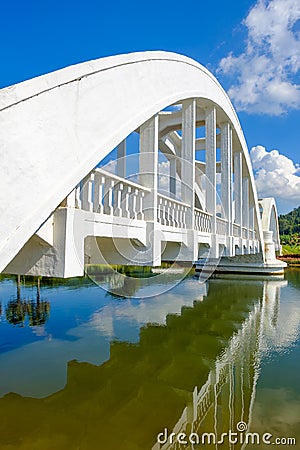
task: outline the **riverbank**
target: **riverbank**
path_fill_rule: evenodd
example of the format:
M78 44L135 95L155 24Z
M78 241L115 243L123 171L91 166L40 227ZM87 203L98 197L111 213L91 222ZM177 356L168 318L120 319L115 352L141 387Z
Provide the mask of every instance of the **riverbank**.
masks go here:
M286 254L284 255L276 257L282 261L286 262L288 265L289 266L299 266L300 268L300 254Z

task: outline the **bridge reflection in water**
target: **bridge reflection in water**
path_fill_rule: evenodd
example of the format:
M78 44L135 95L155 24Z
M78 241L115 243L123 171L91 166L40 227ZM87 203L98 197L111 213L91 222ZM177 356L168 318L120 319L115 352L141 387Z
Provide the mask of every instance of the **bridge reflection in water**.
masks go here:
M215 367L210 371L207 381L200 389L196 386L193 392L192 402L186 407L172 431L165 430L160 436L159 442L152 447L153 450L163 449L162 450L187 448L187 444L180 445L180 441L185 441L191 445L190 441L201 446L205 444L215 444L214 448L245 448L248 443L259 443L256 436L250 436L251 419L255 398L256 386L260 371L260 363L264 348L264 337L272 337L276 329L278 317L280 297L280 288L287 285L287 281L264 281L263 286L263 294L261 299L254 307L240 329L232 338L222 355L216 359ZM232 443L228 442L228 434L230 430L235 434L231 438ZM165 441L165 445L160 445ZM197 446L188 448L198 448Z
M96 448L133 450L151 448L173 449L181 448L179 443L154 444L156 437L165 427L171 432L214 432L219 436L223 431L234 430L238 421L244 421L250 428L256 383L259 375L260 361L264 350L263 341L265 335L271 336L276 328L281 288L285 282L273 281L234 281L214 280L209 282L207 293L204 285L198 285L202 290L202 301L198 299L192 307L183 307L180 315L167 315L166 325L149 324L140 330L140 343L112 342L110 360L99 366L75 361L69 362L67 383L64 389L45 398L39 399L24 397L11 393L0 399L1 422L0 427L1 439L0 448L37 449Z

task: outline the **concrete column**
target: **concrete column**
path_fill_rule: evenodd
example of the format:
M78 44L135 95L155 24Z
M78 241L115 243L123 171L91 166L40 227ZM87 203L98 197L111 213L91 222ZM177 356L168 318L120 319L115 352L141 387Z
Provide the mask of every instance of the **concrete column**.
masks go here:
M126 139L125 139L118 145L117 152L117 174L119 177L126 178Z
M232 133L231 128L229 123L222 123L221 126L221 199L225 217L228 221L227 234L232 235L231 225L232 223L232 204L233 200L232 197Z
M215 106L211 108L207 108L205 112L206 138L206 207L208 212L213 215L212 222L212 233L215 234L216 232L216 111Z
M139 171L139 183L142 185L151 189L151 191L145 195L143 212L145 221L147 222L146 229L147 241L146 250L143 254L143 264L157 266L161 264L161 235L158 229L157 216L157 202L158 180L158 115L155 115L140 127L140 148Z
M254 205L252 204L250 204L249 209L249 229L254 230Z
M250 240L251 238L252 246L251 244L251 249L250 253L255 253L255 247L253 244L254 234L253 236L254 224L254 211L255 211L253 203L253 198L251 202L250 200L249 213L249 229L251 230L251 234L249 237Z
M226 230L227 234L226 243L225 256L233 256L234 254L233 225L232 227L233 219L233 211L232 178L232 174L233 170L232 165L232 132L230 124L227 122L221 124L221 198L222 206L225 218L228 221Z
M170 165L169 183L169 187L170 193L176 196L176 166L177 162L175 157L170 157L169 161Z
M144 186L151 189L151 193L146 195L144 204L145 210L145 220L157 222L157 200L158 178L158 115L156 115L143 124L140 128L140 148L139 171L139 183Z
M249 199L249 178L247 177L243 177L242 182L242 222L243 226L249 229L249 206L250 208Z
M273 239L273 231L267 230L269 231L263 231L264 244L265 254L265 262L270 264L276 262L276 256L275 247Z
M186 225L188 229L194 229L194 196L195 174L195 140L196 118L196 103L195 99L182 101L182 140L181 163L181 187L182 200L191 206L187 213L186 220Z
M239 150L234 153L234 188L235 210L235 222L240 225L242 225L242 151Z

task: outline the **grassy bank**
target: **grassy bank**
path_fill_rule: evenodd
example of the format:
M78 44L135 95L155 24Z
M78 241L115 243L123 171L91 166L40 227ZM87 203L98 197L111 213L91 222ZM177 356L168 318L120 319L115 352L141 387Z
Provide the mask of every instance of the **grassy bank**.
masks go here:
M290 266L300 266L300 245L296 245L284 244L282 246L282 255L280 259L286 262Z

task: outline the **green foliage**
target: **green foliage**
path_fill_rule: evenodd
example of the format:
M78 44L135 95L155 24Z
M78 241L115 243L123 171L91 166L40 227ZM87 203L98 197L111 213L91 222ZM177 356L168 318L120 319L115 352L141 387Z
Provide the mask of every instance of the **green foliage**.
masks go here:
M282 247L282 254L283 256L288 255L295 255L295 256L300 254L300 245L295 245L283 244Z
M287 214L278 216L279 222L280 238L282 246L282 251L283 255L300 255L300 206L292 211Z
M280 215L278 219L279 219L279 224L280 234L281 236L299 234L300 232L300 207L296 208L295 208L290 212L284 215Z

